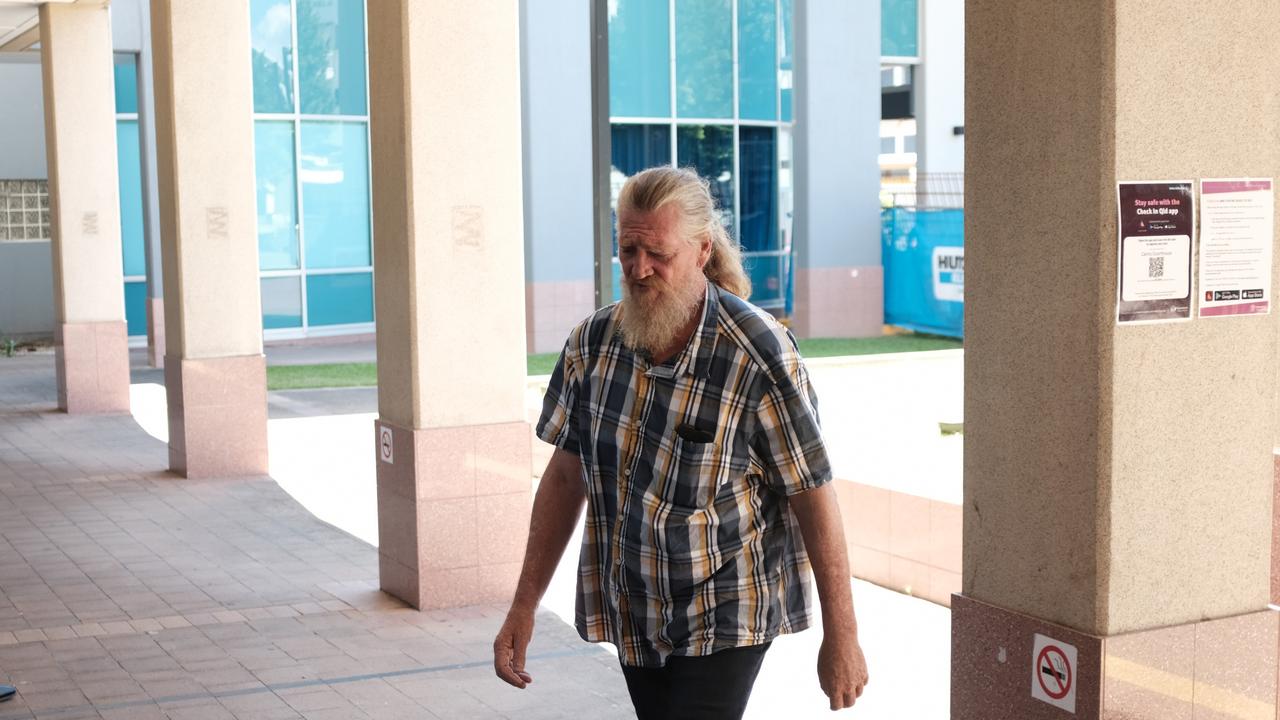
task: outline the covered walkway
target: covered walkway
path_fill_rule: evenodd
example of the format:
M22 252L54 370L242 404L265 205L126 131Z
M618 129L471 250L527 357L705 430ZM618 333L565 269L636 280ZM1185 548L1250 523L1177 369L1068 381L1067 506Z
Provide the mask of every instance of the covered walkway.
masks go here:
M629 717L629 703L613 655L580 641L572 629L550 613L542 613L532 651L539 669L537 684L521 694L492 680L491 640L506 609L495 606L417 612L378 590L377 549L313 517L268 477L209 480L183 479L167 471L167 446L145 434L130 415L80 416L57 412L52 355L6 360L0 378L0 681L18 685L19 697L0 706L0 718L156 718L561 717L568 706L588 717Z

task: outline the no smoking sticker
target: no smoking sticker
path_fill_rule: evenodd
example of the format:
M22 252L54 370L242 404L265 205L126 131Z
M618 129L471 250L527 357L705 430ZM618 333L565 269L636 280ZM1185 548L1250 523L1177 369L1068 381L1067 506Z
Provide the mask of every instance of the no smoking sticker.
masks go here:
M1076 671L1077 651L1075 647L1040 634L1035 634L1032 655L1033 662L1032 669L1031 692L1032 697L1074 714L1076 703Z
M385 426L379 426L379 455L382 462L389 463L393 463L393 439L392 428Z

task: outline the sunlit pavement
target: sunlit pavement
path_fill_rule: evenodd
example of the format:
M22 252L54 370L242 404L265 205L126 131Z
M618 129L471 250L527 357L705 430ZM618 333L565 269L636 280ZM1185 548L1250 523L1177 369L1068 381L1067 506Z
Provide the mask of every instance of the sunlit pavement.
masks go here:
M937 423L961 421L963 357L960 350L899 355L824 359L808 363L838 477L959 503L961 468L961 438L940 436ZM881 719L947 718L949 703L950 613L946 608L859 581L852 582L862 641L873 680L851 716ZM317 517L369 543L377 545L373 412L270 419L271 475L281 487ZM777 640L766 659L746 716L750 718L825 717L831 715L817 681L816 662L822 631L819 627ZM135 419L150 434L164 441L167 435L164 390L160 385L140 384L132 387ZM577 537L561 563L544 600L543 607L572 625ZM537 412L545 379L533 377L527 397L531 415ZM323 405L326 390L303 391L310 405Z

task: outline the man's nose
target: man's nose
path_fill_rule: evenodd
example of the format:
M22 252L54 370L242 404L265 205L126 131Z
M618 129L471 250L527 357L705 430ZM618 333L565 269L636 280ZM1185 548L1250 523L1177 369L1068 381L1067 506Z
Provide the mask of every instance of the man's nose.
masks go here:
M638 251L635 255L632 264L632 278L638 280L646 278L653 273L653 266L646 253L642 251Z

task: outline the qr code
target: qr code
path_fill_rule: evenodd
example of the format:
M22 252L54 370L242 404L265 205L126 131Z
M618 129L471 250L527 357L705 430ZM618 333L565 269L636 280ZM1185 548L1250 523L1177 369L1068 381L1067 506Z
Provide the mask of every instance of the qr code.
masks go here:
M1148 267L1148 277L1152 279L1164 277L1164 267L1165 257L1148 257L1149 264Z

